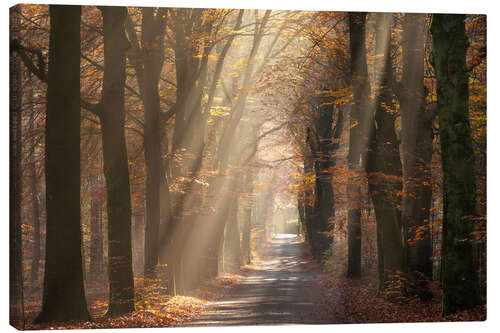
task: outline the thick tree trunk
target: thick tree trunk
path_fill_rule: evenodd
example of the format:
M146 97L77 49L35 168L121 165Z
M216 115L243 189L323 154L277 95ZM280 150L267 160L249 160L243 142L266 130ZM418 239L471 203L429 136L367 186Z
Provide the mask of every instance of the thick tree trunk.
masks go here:
M402 222L406 239L406 256L408 272L421 288L425 288L425 279L432 279L432 252L430 232L430 211L432 195L431 182L431 162L433 147L433 135L432 130L433 114L432 110L426 110L425 101L424 72L424 66L426 31L425 14L405 14L403 34L403 75L401 83L400 109L402 130L401 134L403 173Z
M103 16L104 36L104 70L101 119L103 148L104 172L106 181L107 197L108 232L108 257L110 292L110 303L107 314L109 316L119 315L134 311L134 286L132 266L131 222L131 208L130 185L127 152L124 126L125 122L124 92L126 75L125 70L126 59L124 54L129 47L129 43L124 30L124 24L128 10L124 7L100 7Z
M474 256L474 241L472 235L475 210L474 158L470 129L468 110L468 72L466 66L466 54L468 42L465 32L465 15L443 15L433 15L431 31L433 37L434 47L433 53L437 84L437 97L443 177L443 203L444 207L442 249L442 286L443 290L442 315L452 314L459 310L471 308L481 302L478 289L477 266Z
M42 310L35 322L65 321L72 320L90 320L85 297L81 248L82 240L80 217L80 24L81 6L70 6L50 5L50 36L47 97L46 134L46 193L47 217L45 273Z
M370 112L368 98L370 91L367 69L365 40L366 36L366 13L349 13L350 44L351 58L351 75L354 97L354 102L351 106L350 113L350 123L348 164L350 172L358 176L351 179L347 190L349 204L348 219L348 260L347 277L361 277L361 191L360 185L361 161L361 156L364 156L365 142L362 131L362 114Z
M9 294L10 299L9 314L10 324L19 329L24 329L23 288L23 275L22 250L21 207L22 179L21 159L22 149L21 141L22 139L22 116L21 112L22 100L22 81L21 62L18 54L14 53L12 49L10 50L9 75L10 82L9 107L10 159L10 166L9 170L10 178L10 196L9 207L10 211L9 222L9 239L10 243L9 262ZM20 26L20 6L15 6L10 9L10 36L11 40L18 37Z

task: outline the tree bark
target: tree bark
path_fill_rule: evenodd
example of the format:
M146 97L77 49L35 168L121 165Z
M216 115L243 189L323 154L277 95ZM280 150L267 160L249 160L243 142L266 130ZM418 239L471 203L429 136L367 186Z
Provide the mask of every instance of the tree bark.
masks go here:
M81 6L70 6L50 5L50 28L46 128L46 193L47 217L45 273L42 309L35 321L37 323L43 322L77 320L89 320L84 289L82 257L81 251L82 241L80 214L80 24Z
M160 11L155 15L153 8L142 7L143 14L142 23L142 41L144 58L143 65L142 93L145 112L144 147L146 170L146 208L145 241L145 275L153 278L155 268L158 263L159 255L160 206L160 192L161 178L166 176L161 174L162 167L160 115L160 99L158 86L164 59L163 40L165 25L164 10ZM169 201L163 204L169 205Z
M227 263L226 267L228 272L236 272L240 269L241 255L241 248L240 233L237 215L239 205L238 192L232 196L233 197L230 203L230 210L226 224L226 235L224 244L225 262Z
M332 240L327 234L331 229L330 223L329 219L335 214L334 203L334 194L332 184L333 173L330 169L334 164L334 159L332 155L338 146L335 142L340 136L343 121L342 112L338 109L338 118L334 127L333 122L334 108L330 105L320 107L319 113L319 117L313 121L313 126L314 130L309 130L307 140L309 144L312 154L315 176L315 188L313 212L313 216L310 221L310 232L309 236L312 255L316 261L321 262L323 258L324 253L330 248Z
M32 212L33 222L33 251L32 255L31 282L31 286L34 287L38 283L39 267L41 253L40 252L40 248L41 244L40 239L41 238L40 227L41 220L40 219L40 208L38 182L38 177L35 160L35 144L36 143L32 142L32 147L30 151L29 163L30 175L31 208Z
M245 195L243 199L239 199L243 201L243 212L242 243L241 247L242 251L242 264L251 264L251 248L250 250L251 242L252 214L253 209L252 209L254 200L253 187L253 170L247 170L245 177Z
M97 175L91 175L90 179L92 195L90 211L91 244L90 247L90 270L89 268L90 277L95 280L100 280L104 267L103 235L102 228L102 199L95 193L98 181Z
M366 13L349 13L350 44L351 58L351 76L354 98L354 102L351 106L350 113L350 121L349 144L348 164L350 172L357 175L350 180L348 187L348 199L349 203L348 218L348 260L347 277L361 277L361 271L361 190L360 186L361 160L365 146L365 141L362 135L362 114L370 111L368 98L370 91L367 69L365 40L366 36Z
M377 237L379 264L379 290L385 288L391 274L399 274L405 271L404 248L401 226L401 213L398 207L400 203L398 195L402 188L401 180L402 169L399 151L399 142L396 135L394 123L393 106L393 97L390 85L390 75L392 71L392 67L390 55L392 14L385 14L379 13L377 17L376 30L376 79L378 88L375 115L370 124L371 130L369 136L366 169L368 176L369 190L375 210L377 229Z
M425 100L426 94L424 83L424 66L426 31L425 14L411 14L407 13L404 18L403 35L403 74L401 82L402 91L400 95L401 133L403 172L402 221L405 235L407 269L412 279L416 280L420 287L425 288L425 279L432 279L432 252L430 232L430 211L432 195L431 180L431 162L433 147L433 135L432 131L433 115L432 110L426 110Z
M437 85L437 97L443 178L443 205L444 209L442 245L442 316L448 315L460 310L471 308L481 302L478 289L477 264L474 257L474 245L472 235L475 211L474 157L470 127L468 109L468 72L466 66L466 54L468 42L465 32L465 15L453 15L437 14L433 16L431 30L434 46L433 54Z
M306 241L311 245L313 230L312 225L314 222L313 215L313 211L314 195L312 187L308 184L310 179L313 175L314 169L312 155L310 149L306 149L304 156L304 173L305 177L303 182L304 192L303 199L304 197L304 209L305 229Z
M135 69L140 92L144 107L145 120L144 133L144 146L146 170L146 214L144 244L144 273L150 279L155 278L155 269L160 259L160 249L159 244L161 219L167 224L170 208L170 196L162 161L161 145L163 140L162 129L161 109L159 91L159 82L164 60L164 51L163 42L165 31L167 8L159 8L155 14L154 8L143 7L142 12L142 42L140 46L132 21L128 18L126 24L127 30L132 42L132 50L129 54L129 58Z
M128 10L124 7L100 7L103 16L104 36L104 72L102 96L102 109L101 117L103 149L104 173L106 181L107 197L108 232L108 257L110 292L110 304L107 312L108 316L120 315L134 311L134 284L132 266L131 222L131 206L130 185L127 152L125 136L125 117L124 94L126 74L125 69L126 60L125 53L130 45L125 33L124 25Z

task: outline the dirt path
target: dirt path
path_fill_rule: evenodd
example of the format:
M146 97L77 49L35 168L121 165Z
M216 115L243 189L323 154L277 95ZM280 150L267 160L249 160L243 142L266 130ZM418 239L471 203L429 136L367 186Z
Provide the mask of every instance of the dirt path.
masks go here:
M306 256L305 245L292 235L279 235L268 247L266 256L257 268L249 271L243 279L220 301L214 303L199 317L182 324L182 326L205 326L287 324L321 324L341 322L335 318L329 318L321 307L321 294L318 284L317 273L314 273L314 266Z

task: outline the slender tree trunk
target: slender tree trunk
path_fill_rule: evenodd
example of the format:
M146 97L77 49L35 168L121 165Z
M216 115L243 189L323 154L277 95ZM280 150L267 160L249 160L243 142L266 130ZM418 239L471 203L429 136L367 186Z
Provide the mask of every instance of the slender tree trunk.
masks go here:
M146 208L145 241L145 275L152 278L159 258L160 203L160 192L161 178L166 176L161 174L162 168L160 114L160 102L158 86L164 59L163 40L165 25L165 20L160 13L154 15L154 9L144 7L142 25L142 45L148 45L143 62L143 68L142 93L145 111L144 147L146 168Z
M311 187L308 183L308 178L309 180L313 173L313 162L312 155L309 148L304 156L304 172L305 178L303 183L304 189L304 212L306 235L306 240L310 245L312 241L313 230L312 225L314 223L313 214L314 193Z
M36 166L35 161L35 145L33 142L30 154L29 160L30 178L31 206L32 213L33 219L33 252L32 257L31 282L31 286L34 287L38 282L40 255L40 240L41 236L40 231L40 208L38 184L38 178Z
M405 271L404 248L403 237L401 227L401 213L398 207L399 201L398 194L402 188L401 180L402 170L399 152L399 142L396 135L394 123L394 117L391 111L393 107L393 98L389 83L392 67L390 55L392 14L377 14L376 35L376 79L378 88L375 115L371 124L372 128L370 132L366 168L368 174L369 190L375 210L377 225L377 239L379 258L379 290L385 288L389 275Z
M133 230L133 253L135 265L135 269L134 270L135 276L144 277L144 248L145 230L144 215L137 215L134 217Z
M199 82L206 80L206 72L202 70L203 61L194 56L198 51L192 41L194 27L200 23L199 19L202 9L177 9L173 18L174 22L175 44L174 50L175 56L177 87L177 94L175 108L175 120L172 146L172 150L177 154L182 154L182 162L175 164L172 170L173 178L178 179L183 176L191 177L197 175L201 166L206 122L202 121L201 98L204 84ZM169 222L168 233L165 238L168 245L168 276L170 281L175 280L176 292L181 291L190 284L191 277L185 277L184 273L190 264L185 262L185 258L190 254L191 246L187 243L197 218L186 216L185 212L191 211L194 205L198 205L195 198L199 196L194 189L198 187L192 180L183 186L183 194L176 194L172 196L174 208ZM205 55L201 58L206 60Z
M91 242L90 251L90 277L95 280L100 280L101 276L103 272L104 264L103 241L102 222L102 199L98 197L95 192L96 190L98 179L97 175L92 175L90 179L92 195L90 213Z
M248 96L248 89L244 89L243 92L238 95L231 112L231 117L228 122L223 131L217 153L216 165L219 170L227 170L229 158L234 146L234 141L233 139L240 121L244 113ZM254 72L255 58L259 49L264 36L264 30L271 14L271 10L267 10L262 19L256 26L251 49L247 62L243 76L242 87L248 87L250 84L255 74Z
M365 40L366 36L366 13L349 13L350 44L351 58L351 75L354 97L354 102L351 106L350 113L350 132L348 162L350 172L358 176L351 178L348 187L348 199L349 203L348 220L348 260L347 277L361 277L361 192L360 183L361 163L361 157L365 148L365 141L362 135L362 114L369 112L369 105L368 98L370 90L367 69Z
M444 207L442 249L442 274L441 278L443 291L442 306L442 316L448 315L460 310L471 308L481 302L478 287L477 266L474 256L474 241L471 233L474 229L475 201L474 158L469 121L468 106L468 72L466 66L466 54L468 42L465 32L465 15L438 15L433 15L431 31L433 37L434 47L433 53L437 84L437 97L443 178L443 203Z
M81 248L82 244L80 213L80 24L81 6L70 6L50 5L50 28L46 128L46 194L47 216L45 275L42 310L34 322L66 321L71 320L90 320L85 297Z
M245 184L245 196L243 200L243 216L242 239L242 264L251 264L251 253L250 249L251 243L252 214L253 200L254 202L253 187L252 183L253 181L253 170L246 171Z
M331 105L326 107L322 107L319 113L319 117L313 121L313 130L308 130L308 141L314 162L315 182L315 187L314 204L313 208L314 216L311 226L310 242L313 257L316 261L321 262L323 253L330 248L331 238L325 234L331 229L329 225L329 218L334 215L334 197L332 185L332 174L329 168L332 164L332 148L333 132L332 128L333 118L333 109Z
M128 10L124 7L100 7L103 16L104 36L104 72L102 96L102 109L101 117L103 149L104 173L106 181L107 197L108 232L108 257L110 292L110 303L107 314L109 316L120 315L134 311L134 284L132 266L131 222L131 208L130 185L127 152L124 127L125 123L124 93L126 76L125 69L126 60L125 53L129 47L129 43L125 34L124 25Z
M208 221L207 226L210 230L209 234L210 238L206 247L206 261L207 263L204 276L209 279L216 277L218 273L220 247L223 242L224 232L229 215L230 217L231 207L231 202L227 193L225 193L223 188L226 181L225 176L217 176L211 185L214 189L212 194L208 197L218 196L222 193L224 193L219 199L213 199L216 200L220 200L216 205L215 215Z
M425 14L405 14L403 33L403 75L401 83L402 92L400 98L401 134L403 172L402 222L406 238L406 257L408 268L408 272L418 283L420 288L426 288L424 279L432 279L432 250L430 232L430 211L432 195L431 182L431 162L433 147L433 135L432 130L433 112L425 108L424 66L426 31Z
M160 235L160 227L162 216L162 208L160 203L163 197L164 211L170 212L170 197L167 186L165 186L165 175L162 166L161 144L162 140L161 125L161 111L159 93L159 81L164 59L163 39L165 31L166 17L168 9L162 7L155 12L154 8L143 7L142 12L142 42L140 47L133 23L129 17L126 23L127 31L132 43L132 50L129 54L129 58L135 69L145 113L144 144L146 171L146 203L144 249L144 274L150 279L155 278L155 268L159 261L160 253L159 241Z
M29 181L28 179L29 191L31 196L30 200L31 206L33 233L32 240L33 238L31 268L30 285L33 290L39 290L38 282L39 276L39 267L41 252L40 246L41 241L40 224L40 215L39 184L39 175L36 162L36 148L38 141L37 135L31 135L31 139L29 142L30 147L28 153L28 161L27 165ZM29 126L28 133L34 130L36 114L33 101L33 84L28 84L27 91L28 103L30 104L29 111ZM32 73L28 71L28 77L30 81L32 78Z
M23 290L23 278L21 214L22 173L21 164L22 144L21 146L22 134L22 116L21 112L22 100L22 81L21 62L18 54L14 53L12 49L10 51L9 73L10 85L9 103L10 101L9 114L10 152L10 166L9 170L10 178L10 195L9 238L10 243L9 262L9 294L10 299L9 314L10 324L19 329L24 329ZM20 20L20 6L15 6L10 9L10 39L19 38Z
M227 222L226 223L226 231L225 244L224 248L226 261L229 265L227 266L229 272L236 272L239 268L241 260L241 248L240 233L237 216L239 200L236 193L231 201L230 206L230 210Z
M306 225L305 206L306 205L305 198L305 193L304 189L301 188L297 194L297 203L299 218L299 222L304 229L305 229ZM307 233L306 232L306 236L307 237ZM307 239L306 237L306 241L307 241Z
M175 15L174 30L176 38L175 55L177 82L177 98L175 108L175 123L172 147L177 154L183 153L182 163L178 163L173 169L173 177L177 178L185 175L191 177L199 172L205 147L205 138L206 122L222 70L225 57L235 36L229 38L218 57L208 94L208 101L204 107L204 112L201 104L204 88L207 84L208 78L207 68L209 44L205 45L201 59L194 57L197 52L196 46L191 41L191 37L195 28L201 21L193 19L202 15L202 10L177 10ZM208 248L197 255L193 254L198 250L200 244L189 244L190 240L199 239L199 223L203 224L202 229L207 224L214 223L211 218L201 218L189 216L183 216L185 212L195 211L203 200L195 190L201 186L194 184L186 184L183 190L186 194L173 196L174 206L179 207L173 210L169 228L168 243L170 248L168 256L175 259L169 265L170 274L175 273L176 286L179 291L182 287L181 282L187 287L193 286L206 274L210 276L217 273L217 262L219 246L214 244L219 241L213 237L214 230L219 230L220 222L224 228L225 221L216 221L216 225L208 231ZM207 269L193 268L193 260L199 260L202 255L215 260L207 259ZM234 28L238 30L242 21L243 11L240 11ZM205 22L201 27L209 34L212 28L211 23ZM176 267L175 261L180 261L181 269ZM214 185L220 181L216 180L210 188L219 188ZM187 273L197 275L194 277L186 276Z

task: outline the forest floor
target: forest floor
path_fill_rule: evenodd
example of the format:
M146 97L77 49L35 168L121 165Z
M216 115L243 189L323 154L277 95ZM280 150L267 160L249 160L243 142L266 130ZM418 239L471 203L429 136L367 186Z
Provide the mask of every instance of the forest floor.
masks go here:
M341 301L344 312L345 323L393 323L416 322L439 322L462 321L482 321L486 320L486 305L481 305L469 310L460 312L445 317L441 317L441 289L439 289L437 281L430 284L430 289L433 294L432 300L426 302L422 301L417 298L409 298L401 302L392 302L385 300L382 296L376 295L376 276L366 277L358 279L351 279L335 277L331 275L323 275L321 279L321 285L325 296L326 304L325 308L329 308L328 304L332 294L341 295Z
M29 324L25 325L24 329L73 329L96 328L133 328L187 326L191 327L245 325L365 323L460 321L475 321L486 320L486 305L443 318L441 318L440 290L437 285L432 285L433 300L426 303L413 298L404 303L392 303L375 294L377 280L372 276L356 279L337 277L330 273L322 273L317 265L313 263L305 244L301 239L292 235L279 235L270 241L254 262L236 273L226 273L213 280L206 282L196 290L184 296L162 296L156 291L136 303L136 311L127 315L110 318L104 316L107 306L105 294L87 294L90 312L93 320L62 323L53 323L37 325ZM28 304L26 314L28 324L39 312L39 304L35 306Z
M188 295L178 296L161 295L157 285L149 287L150 292L141 287L144 281L136 281L137 291L136 311L126 315L113 317L106 317L105 315L108 305L107 301L108 295L102 292L102 288L95 287L88 288L87 300L92 321L76 321L60 323L45 323L36 325L31 323L40 310L40 297L34 301L32 296L26 304L24 329L32 330L55 329L86 329L109 328L140 328L180 326L183 322L200 315L201 312L211 304L223 298L242 277L237 274L226 273L216 278L206 282Z

